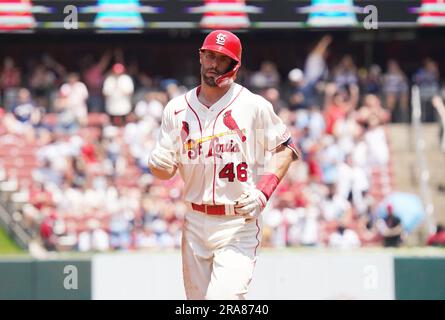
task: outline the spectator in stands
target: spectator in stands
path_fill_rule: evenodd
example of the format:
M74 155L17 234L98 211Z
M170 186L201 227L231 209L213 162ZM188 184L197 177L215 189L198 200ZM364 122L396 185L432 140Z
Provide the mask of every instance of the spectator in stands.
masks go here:
M332 36L328 35L324 35L318 42L308 55L305 62L304 75L306 82L315 84L317 82L324 76L327 71L326 59L328 55L328 48L332 42Z
M84 61L85 65L85 69L82 75L89 92L88 104L90 112L105 112L104 103L102 93L102 89L105 77L104 74L109 65L111 58L111 52L107 51L101 57L99 61L95 63L91 54L87 56Z
M377 227L380 233L383 237L383 243L384 247L399 247L402 242L403 229L400 218L393 214L393 208L391 204L387 204L387 214L384 218L377 221Z
M77 250L81 252L87 252L92 250L91 239L91 231L85 228L85 230L80 230L78 231L77 244Z
M309 180L316 183L321 183L323 178L322 163L320 160L321 156L321 154L317 152L317 147L315 144L309 151L308 149L307 157L306 155L305 161L307 161L307 167Z
M318 105L310 105L309 110L298 110L296 114L296 119L295 124L296 128L300 130L303 136L299 136L297 140L302 139L301 144L305 143L306 138L310 140L310 145L307 146L307 151L311 148L313 144L320 140L323 136L326 129L325 119Z
M281 110L284 110L286 107L286 103L281 99L279 90L275 88L271 87L270 88L264 89L261 93L262 96L271 103L276 114L280 114Z
M368 122L371 115L375 115L379 119L380 123L387 123L390 119L391 115L388 111L384 109L381 103L381 99L377 95L371 94L364 95L362 104L358 111L357 118L358 123L364 123Z
M429 58L426 58L423 63L423 65L416 73L413 80L419 87L420 98L421 102L422 112L422 120L428 122L432 122L436 120L434 109L432 106L431 99L435 96L439 94L439 81L440 79L439 70L436 62Z
M396 60L391 59L387 63L387 71L384 75L383 80L383 84L385 99L385 104L392 117L392 121L398 122L402 121L406 122L409 118L409 108L408 110L409 103L408 99L409 95L409 89L407 77L400 67Z
M335 84L328 84L326 88L325 97L325 103L324 112L326 127L326 134L333 135L336 122L341 119L346 117L347 111L346 100L347 102L346 91L336 91L336 88Z
M436 232L428 237L427 244L427 245L432 246L434 246L445 247L445 229L443 225L439 224L438 224L436 228Z
M370 188L370 184L367 176L365 171L354 163L353 159L351 154L348 154L345 161L340 163L338 166L338 174L339 178L337 181L337 193L345 199L350 199L350 200L356 209L366 207L366 201L363 195L367 193L365 192ZM364 209L361 209L362 212Z
M338 221L348 222L349 218L352 214L352 207L349 201L341 196L336 191L336 185L333 183L327 185L328 192L325 198L324 197L320 204L321 211L323 215L323 219L328 222L336 223Z
M140 80L140 71L139 64L137 60L132 60L128 62L127 67L127 74L131 79L133 83L134 87L134 92L133 97L136 101L140 100L146 91L146 89L143 84Z
M6 110L10 110L13 104L18 90L21 85L21 73L18 67L16 67L14 60L10 57L6 57L3 62L3 67L0 73L0 107L2 107Z
M387 166L389 159L389 149L384 129L381 125L379 118L375 115L371 114L367 123L364 124L365 127L364 140L366 143L368 154L367 162L370 167L378 167Z
M305 99L305 105L308 106L314 105L321 106L322 102L319 97L323 93L319 85L326 77L328 73L328 68L326 62L328 55L328 49L332 41L332 37L330 35L326 35L321 38L310 52L305 60L304 73L304 85L301 89Z
M58 185L62 184L63 178L63 176L61 172L53 168L50 160L46 159L43 159L42 164L41 166L34 171L35 177L38 182L46 184L53 184Z
M99 160L99 157L97 149L96 142L95 138L91 135L90 135L86 137L86 138L80 149L83 162L84 162L87 168L92 166L98 164Z
M142 228L137 228L134 233L134 240L136 248L144 249L149 248L156 248L157 246L156 236L155 235L149 226L145 226Z
M89 227L91 231L91 246L94 251L102 252L107 251L110 249L110 238L107 232L100 226L100 222L96 219L91 219L89 222Z
M76 157L80 155L80 150L83 143L82 139L78 139L81 137L75 136L71 137L68 141L64 141L58 137L57 133L50 133L48 141L46 144L41 146L37 152L37 157L42 164L42 167L36 169L36 179L41 182L55 184L60 187L64 181L65 172L68 170L70 164L69 161L69 157L76 156Z
M68 133L72 133L76 132L79 126L85 127L87 123L87 112L88 114L87 106L88 90L84 83L80 82L78 73L70 73L67 78L67 82L61 86L59 93L59 100L56 105L56 109L59 113L58 124L61 130Z
M307 247L311 247L316 246L320 244L319 235L319 229L320 211L317 207L313 206L309 206L305 208L301 208L301 214L298 221L298 228L290 228L288 232L290 238L293 234L293 231L298 234L299 243L293 243L294 245L299 244ZM296 216L295 212L289 212L293 215L287 215L287 222L292 222L291 217ZM292 242L290 244L288 240L288 244L292 245Z
M187 88L183 86L179 86L179 85L178 81L174 80L167 81L163 87L166 94L165 96L161 91L160 93L159 100L164 104L162 105L166 105L168 101L166 100L170 100L178 96L187 92Z
M36 137L36 133L35 129L40 128L43 115L41 108L36 107L34 103L31 98L31 95L28 89L22 88L18 91L17 98L17 103L13 105L11 113L6 114L4 121L7 131L13 134L21 135L26 137L29 142L35 141Z
M48 207L43 208L43 219L40 225L40 235L43 245L46 250L53 251L57 249L57 237L54 230L57 218L57 215L55 211Z
M37 65L33 71L29 80L29 87L38 107L43 107L46 112L52 111L51 98L52 93L58 85L58 79L63 79L66 73L65 68L51 57L45 54L42 59L41 63Z
M319 106L317 105L312 104L309 108L309 121L308 119L309 134L312 138L316 139L320 139L325 131L326 127L325 120Z
M368 70L364 69L363 68L361 72L359 71L361 86L361 91L365 94L372 94L380 96L382 92L382 71L379 65L373 63Z
M118 203L118 207L119 206L111 216L110 225L110 244L113 249L129 249L131 244L131 227L129 219L127 215L127 211L122 206L122 200Z
M297 68L294 68L289 72L288 77L291 86L288 101L288 106L289 110L293 111L307 108L307 104L304 93L303 89L305 84L303 71Z
M322 183L329 184L336 183L338 179L338 165L345 160L345 155L338 143L335 137L330 135L325 135L322 140L322 147L319 158L322 171Z
M375 217L372 213L370 206L366 214L362 214L359 218L357 224L357 232L360 238L362 246L372 245L379 246L382 242L381 236L376 226L376 221ZM373 202L369 195L366 195L365 198L371 199L370 204L374 203Z
M338 89L336 84L332 83L327 83L325 90L325 95L324 108L326 127L326 133L332 135L335 133L335 128L337 121L341 120L346 118L348 114L352 112L356 108L359 97L359 90L357 85L351 84L348 89Z
M250 81L251 86L257 90L268 88L278 88L280 84L280 76L277 69L276 64L270 61L263 61L260 66L260 70L254 73L251 78Z
M355 65L351 56L346 54L341 60L334 70L333 75L335 83L339 89L348 89L352 85L358 85L358 76L357 69Z
M159 122L157 122L152 118L145 117L145 118L138 121L138 119L134 117L134 121L129 121L125 127L124 131L123 142L129 147L129 151L132 157L132 158L136 160L136 164L143 170L148 169L146 160L148 156L148 150L152 150L153 142L152 136L152 132L157 130L159 127Z
M164 107L163 103L160 101L162 100L160 96L162 93L156 91L152 91L145 94L143 99L138 102L135 107L135 111L136 116L140 119L148 120L152 120L160 123L161 118Z
M318 80L308 81L304 76L303 71L297 68L293 68L288 74L288 77L290 86L290 90L288 100L288 109L292 111L304 109L307 109L311 107L319 107L318 100L318 93L316 87L318 83Z
M336 138L340 147L344 154L348 154L352 152L354 147L354 139L360 130L360 126L357 122L357 113L353 108L348 108L344 117L341 118L336 121L333 130L333 134Z
M87 181L87 174L85 166L85 163L82 158L74 156L70 156L66 158L68 163L67 168L67 169L64 176L65 181L70 185L74 185L78 186L85 185Z
M336 231L329 236L329 247L337 249L355 249L360 247L361 243L359 238L357 234L354 230L348 228L344 225L340 223L338 226Z
M44 183L40 183L36 182L32 187L29 193L29 197L28 202L33 205L36 209L41 210L43 207L52 205L53 203L52 195Z
M356 135L354 138L354 145L353 149L351 153L353 164L361 168L362 168L367 174L369 170L368 153L368 147L366 142L364 138L364 130L362 126L360 126Z
M16 120L22 123L31 123L33 114L36 108L31 98L31 95L28 89L22 87L18 92L17 99L17 103L13 106L11 111L14 116Z
M134 89L133 81L125 72L125 68L123 64L117 63L112 66L112 72L105 80L103 89L103 93L106 98L106 102L105 107L106 111L110 117L113 124L119 126L123 126L125 123L125 118L132 110L132 105L131 100Z
M281 201L275 204L273 208L265 211L263 215L264 222L266 229L270 231L270 245L274 247L282 247L286 246L285 227L283 223L284 219L282 212L284 203Z
M102 143L105 153L106 158L104 166L107 175L113 178L117 176L118 161L120 161L122 154L122 139L118 135L118 128L114 126L106 126L103 131L103 139Z

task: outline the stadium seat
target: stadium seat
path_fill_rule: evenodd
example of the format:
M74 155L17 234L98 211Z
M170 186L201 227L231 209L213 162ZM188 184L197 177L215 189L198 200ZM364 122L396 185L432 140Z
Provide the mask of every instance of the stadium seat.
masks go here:
M88 116L87 126L99 126L99 127L103 126L108 123L109 123L110 120L108 115L104 113L89 113Z

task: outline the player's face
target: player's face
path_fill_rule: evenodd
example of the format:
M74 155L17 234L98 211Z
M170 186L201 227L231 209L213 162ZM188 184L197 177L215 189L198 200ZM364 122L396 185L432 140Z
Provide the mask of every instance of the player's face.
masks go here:
M216 52L210 51L205 50L200 53L201 73L202 78L205 83L209 86L216 87L215 79L219 76L225 74L228 70L232 63L232 59L225 55Z

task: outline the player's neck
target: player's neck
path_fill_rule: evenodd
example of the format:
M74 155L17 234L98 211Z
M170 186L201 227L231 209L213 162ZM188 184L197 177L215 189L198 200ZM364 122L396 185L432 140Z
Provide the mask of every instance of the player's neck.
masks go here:
M211 87L207 85L204 83L202 83L199 89L198 94L197 96L199 101L203 104L207 106L211 106L215 103L223 96L228 92L231 86L230 85L222 87L223 88L217 87Z

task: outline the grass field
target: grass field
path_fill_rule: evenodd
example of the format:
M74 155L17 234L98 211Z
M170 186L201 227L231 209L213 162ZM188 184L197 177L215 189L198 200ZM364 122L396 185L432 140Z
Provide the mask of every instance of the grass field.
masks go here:
M0 255L13 254L21 253L24 251L16 245L8 236L4 229L0 226Z

